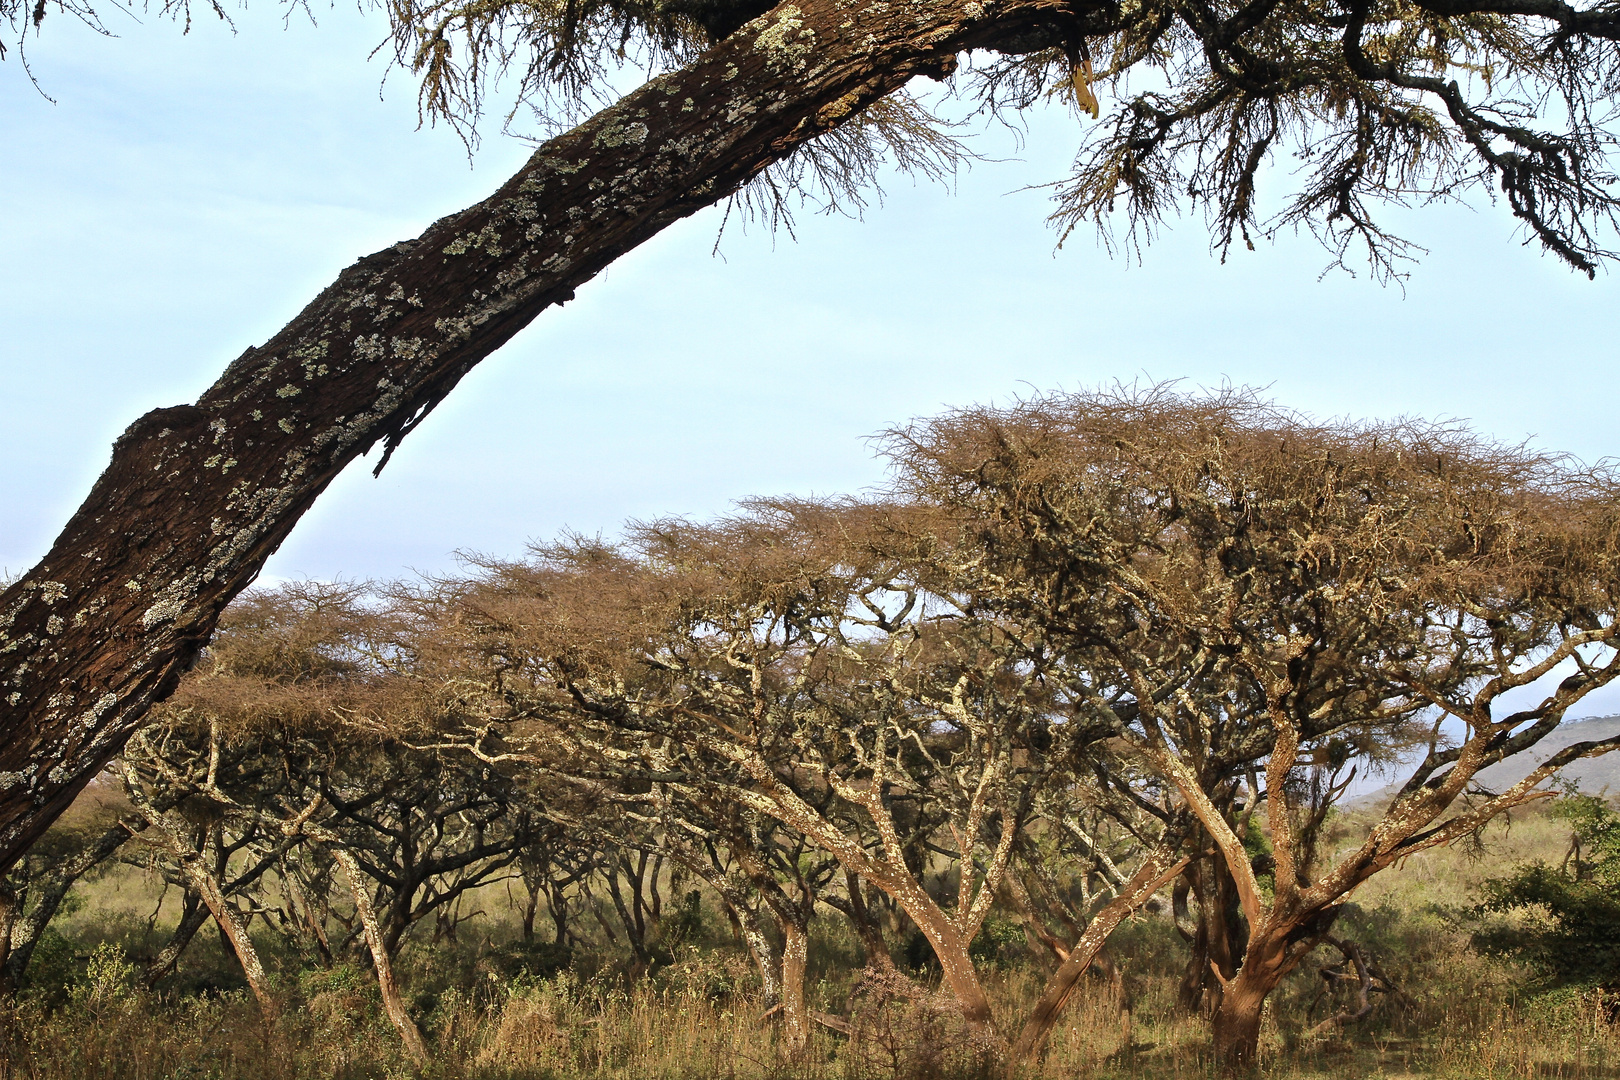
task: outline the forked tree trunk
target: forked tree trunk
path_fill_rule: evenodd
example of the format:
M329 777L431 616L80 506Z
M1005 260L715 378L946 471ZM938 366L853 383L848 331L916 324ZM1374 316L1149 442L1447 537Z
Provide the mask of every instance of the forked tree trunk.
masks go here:
M1258 1061L1258 1047L1265 1002L1272 986L1265 986L1258 979L1245 979L1241 973L1225 986L1213 1018L1213 1051L1217 1062L1228 1071L1247 1069Z
M111 462L42 562L0 594L0 866L8 868L125 742L152 703L166 697L212 633L222 609L252 579L305 511L345 466L381 439L390 450L475 366L547 307L564 302L606 266L677 220L727 197L755 175L919 75L949 72L960 51L1010 40L1020 51L1080 38L1088 13L1100 20L1114 7L1094 0L911 0L905 4L796 0L755 20L678 71L660 77L543 147L486 201L441 219L420 235L358 261L266 345L246 350L194 404L156 410L134 422L114 444Z
M569 934L568 921L569 916L567 899L559 889L555 894L547 892L547 907L553 923L554 943L560 947L567 947Z
M186 835L187 827L158 809L143 787L135 770L127 761L122 764L126 792L137 810L163 839L155 842L167 848L174 857L188 889L198 895L216 923L225 944L236 957L269 1029L273 1030L279 1015L279 1005L269 985L268 977L240 913L227 899L221 878L225 869L217 855L217 846L208 841L209 829L200 844L191 842ZM207 858L209 851L215 852L215 858Z
M1242 962L1235 976L1220 986L1220 997L1212 1016L1213 1053L1218 1064L1227 1071L1247 1071L1258 1062L1259 1040L1265 1003L1272 991L1303 961L1331 929L1337 907L1306 912L1270 913L1260 926L1251 930Z
M970 954L970 942L935 909L915 911L902 900L902 906L928 940L941 966L943 979L951 991L966 1023L998 1044L1000 1039L995 1027L991 1006Z

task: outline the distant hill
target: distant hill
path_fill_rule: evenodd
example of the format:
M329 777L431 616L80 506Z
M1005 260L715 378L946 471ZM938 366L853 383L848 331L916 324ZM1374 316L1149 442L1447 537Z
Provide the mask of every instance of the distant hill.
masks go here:
M1521 779L1534 767L1562 748L1578 742L1599 740L1620 735L1620 716L1611 715L1565 722L1529 753L1483 770L1476 779L1477 783L1489 790L1500 791ZM1620 794L1620 750L1594 758L1584 759L1564 768L1561 773L1562 779L1577 781L1583 791L1594 795L1606 789L1612 794Z
M1574 743L1599 740L1620 735L1620 714L1567 721L1545 738L1530 752L1482 770L1476 778L1476 784L1490 791L1501 791L1524 777L1537 765L1561 749ZM1609 793L1620 797L1620 749L1608 754L1575 762L1561 770L1560 778L1577 782L1581 790L1590 794ZM1351 805L1370 805L1388 801L1404 780L1405 770L1397 770L1400 781L1352 798Z

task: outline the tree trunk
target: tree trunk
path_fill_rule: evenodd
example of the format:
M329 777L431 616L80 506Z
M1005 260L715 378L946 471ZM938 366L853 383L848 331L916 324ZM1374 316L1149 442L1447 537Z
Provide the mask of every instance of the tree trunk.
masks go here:
M782 952L780 990L782 1013L782 1031L784 1047L792 1056L802 1053L807 1043L810 1023L805 996L805 988L808 959L808 938L807 927L787 918L780 922L784 940Z
M421 1034L408 1012L400 995L393 971L389 952L367 889L367 881L354 856L344 848L333 844L331 850L349 886L372 958L381 996L386 1013L398 1032L408 1054L419 1067L428 1063L428 1052Z
M894 965L883 931L866 900L860 877L852 871L845 870L846 889L849 899L849 917L862 943L867 968L887 972L893 971Z
M1198 918L1190 958L1178 991L1178 1006L1189 1015L1199 1014L1207 1007L1210 1016L1219 1005L1223 981L1233 977L1246 947L1246 927L1242 919L1235 880L1218 852L1209 849L1195 859L1189 870L1192 895L1198 904Z
M744 907L738 915L744 940L760 974L762 985L761 997L768 1010L782 1005L781 961L777 951L754 912Z
M126 761L122 765L125 790L137 810L164 839L162 843L173 854L188 890L197 893L217 924L224 946L236 956L251 990L257 1000L268 1029L272 1031L279 1016L279 1006L269 986L268 978L240 913L227 899L222 882L229 856L221 855L218 830L204 830L196 843L188 837L189 827L161 811L141 784L135 768Z
M26 913L20 908L12 913L12 922L5 940L5 960L0 965L0 984L14 989L22 985L35 948L72 887L81 877L113 855L133 836L146 828L145 822L137 819L120 821L107 829L95 841L71 856L32 878L25 887L30 904Z
M15 890L0 879L0 993L8 996L16 991L18 980L11 977L9 964L12 945L13 926L18 922L22 905Z
M1265 1001L1274 988L1299 965L1330 931L1338 910L1337 906L1306 911L1273 912L1247 936L1247 947L1235 977L1222 983L1220 997L1212 1016L1213 1049L1217 1063L1228 1071L1245 1071L1257 1063L1259 1034Z
M929 918L930 912L913 912L908 909L906 913L912 917L928 940L941 966L943 978L955 998L965 1020L970 1027L987 1035L999 1043L988 998L978 977L969 952L969 941L942 917ZM919 914L929 921L919 920Z
M266 345L246 350L194 404L156 410L134 422L114 444L111 463L43 560L0 595L0 870L7 869L125 742L152 703L166 697L212 633L222 608L254 578L303 513L347 464L382 439L386 455L475 366L547 307L564 302L608 264L675 222L728 196L755 175L918 75L949 72L958 52L1007 40L1023 51L1079 37L1085 14L1113 9L1094 0L1070 8L1049 0L918 0L901 5L852 6L845 0L798 0L755 20L678 71L659 77L573 130L546 143L493 196L353 265Z
M639 909L633 913L630 907L626 905L619 882L619 872L627 868L627 864L621 859L617 865L609 864L605 869L605 877L609 895L627 937L634 959L633 965L638 975L646 973L651 964L651 956L644 939L644 925L637 917Z
M915 924L928 942L941 967L943 976L967 1025L984 1038L987 1044L1001 1045L988 999L972 961L969 949L971 936L964 933L905 866L897 865L880 869L868 864L862 872L875 886L883 890Z
M522 937L525 944L533 943L534 933L534 925L538 909L541 890L541 885L537 883L530 887L526 882L527 899L522 914Z
M150 989L175 969L181 956L210 914L199 892L192 888L187 888L183 900L181 917L169 940L144 973L143 982Z
M1177 1001L1179 1010L1188 1015L1197 1015L1202 1007L1205 984L1209 977L1207 925L1203 915L1204 904L1197 891L1201 888L1202 860L1202 856L1194 859L1177 882L1173 894L1172 905L1173 917L1177 929L1189 945L1189 958L1178 987ZM1196 922L1190 918L1188 901L1189 895L1198 899L1200 911Z
M181 853L179 860L182 871L192 888L199 893L229 946L236 956L268 1027L273 1026L279 1015L279 1006L269 986L268 977L239 912L225 897L218 884L202 865L202 857L194 853Z
M1034 1060L1044 1046L1077 985L1119 923L1181 871L1186 861L1174 861L1174 847L1168 845L1154 851L1112 901L1095 915L1058 969L1049 980L1009 1055L1009 1072L1013 1072Z
M1258 1045L1265 1000L1273 986L1264 986L1264 980L1248 978L1240 971L1239 976L1224 987L1213 1017L1213 1048L1216 1061L1227 1071L1241 1071L1252 1067L1258 1060Z
M555 943L560 946L566 946L569 933L568 926L568 900L560 889L554 892L548 891L547 896L547 906L552 918Z

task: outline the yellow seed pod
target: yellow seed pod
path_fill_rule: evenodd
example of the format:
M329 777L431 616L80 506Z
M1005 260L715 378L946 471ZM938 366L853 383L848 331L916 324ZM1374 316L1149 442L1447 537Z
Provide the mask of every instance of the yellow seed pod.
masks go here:
M1074 68L1072 74L1072 85L1077 103L1081 111L1087 113L1094 119L1100 118L1100 103L1090 87L1093 75L1091 61L1087 58Z

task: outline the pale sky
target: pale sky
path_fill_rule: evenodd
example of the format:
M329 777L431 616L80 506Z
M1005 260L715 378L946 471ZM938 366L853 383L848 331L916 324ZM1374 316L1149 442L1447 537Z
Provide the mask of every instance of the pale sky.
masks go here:
M1400 215L1408 234L1431 250L1403 291L1339 273L1318 278L1328 256L1305 236L1213 258L1200 221L1185 221L1134 262L1108 255L1086 234L1056 250L1042 184L1062 177L1084 122L1055 108L1034 117L1023 149L995 128L975 140L985 158L950 189L895 179L864 220L803 216L796 237L729 230L715 258L717 211L681 223L620 262L479 367L373 480L364 459L335 483L264 571L268 577L388 577L452 569L458 549L509 555L564 528L612 532L628 516L715 514L750 494L852 492L883 478L864 437L915 415L1042 390L1142 378L1265 385L1278 401L1317 415L1466 417L1485 433L1596 458L1620 452L1612 411L1620 376L1614 340L1620 293L1611 274L1589 283L1526 245L1503 207L1432 207ZM109 16L118 39L100 39L53 11L27 56L52 105L28 83L13 51L0 66L5 211L0 250L0 570L18 573L38 559L105 463L112 438L145 409L193 400L235 355L267 338L346 265L491 192L528 152L492 128L472 164L448 131L417 130L413 85L367 55L384 35L382 19L345 9L322 12L319 29L267 7L237 13L238 33L200 16L188 36L163 20Z

